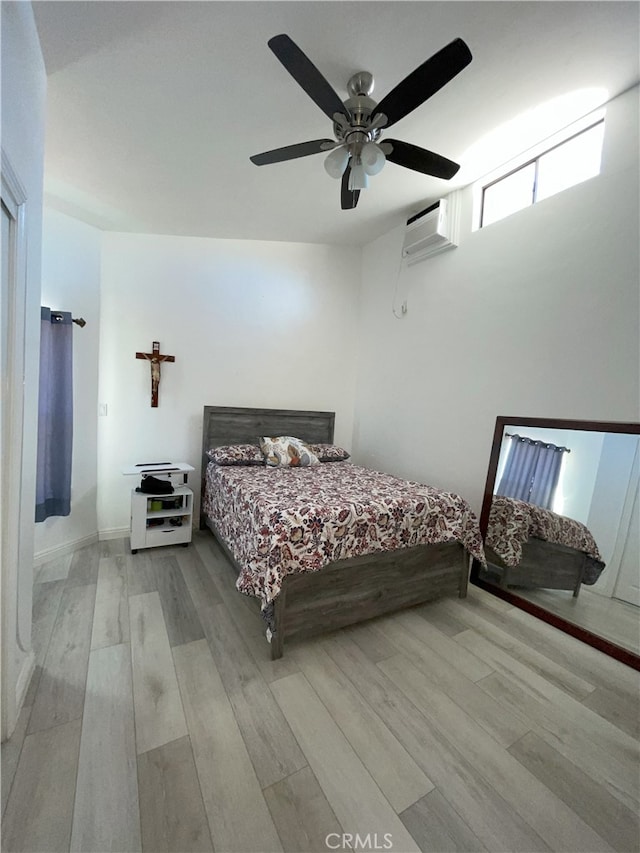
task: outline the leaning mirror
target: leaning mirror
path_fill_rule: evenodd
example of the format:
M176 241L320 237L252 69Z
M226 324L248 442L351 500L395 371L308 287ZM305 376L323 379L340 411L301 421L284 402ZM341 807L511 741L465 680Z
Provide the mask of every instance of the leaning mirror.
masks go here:
M640 536L639 532L640 424L527 418L499 416L496 423L480 520L488 566L473 562L471 581L640 670Z

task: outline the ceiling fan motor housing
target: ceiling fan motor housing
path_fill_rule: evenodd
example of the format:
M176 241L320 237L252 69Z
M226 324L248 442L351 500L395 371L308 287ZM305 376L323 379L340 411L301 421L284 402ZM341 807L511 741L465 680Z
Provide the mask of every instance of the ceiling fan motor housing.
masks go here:
M374 88L374 78L370 72L362 71L353 75L348 81L347 90L350 96L344 103L350 117L349 123L341 114L334 123L334 133L339 142L347 141L363 143L367 141L374 141L380 134L380 128L369 129L371 116L377 104L370 96ZM351 138L354 132L364 133L367 137Z

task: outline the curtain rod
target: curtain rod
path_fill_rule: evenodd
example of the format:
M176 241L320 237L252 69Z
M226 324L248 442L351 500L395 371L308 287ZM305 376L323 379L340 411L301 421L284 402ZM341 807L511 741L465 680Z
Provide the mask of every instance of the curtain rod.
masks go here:
M82 328L87 324L83 317L78 318L72 318L72 322L76 324L81 328ZM61 312L51 312L51 316L55 319L59 321L63 319L63 316Z
M521 436L517 434L513 434L505 433L505 437L512 438L516 437L533 443L539 443L547 447L553 446L558 450L564 452L569 453L572 451L568 448L563 446L557 446L550 443L545 442L539 439L532 439L525 436Z

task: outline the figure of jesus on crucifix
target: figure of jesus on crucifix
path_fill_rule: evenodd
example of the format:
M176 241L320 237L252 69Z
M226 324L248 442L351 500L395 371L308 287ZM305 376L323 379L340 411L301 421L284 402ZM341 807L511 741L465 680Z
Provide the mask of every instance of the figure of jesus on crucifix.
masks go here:
M175 356L164 355L160 353L160 343L155 340L152 344L152 353L136 352L136 359L145 359L150 362L151 370L151 407L158 407L158 391L161 373L160 366L162 362L175 362Z

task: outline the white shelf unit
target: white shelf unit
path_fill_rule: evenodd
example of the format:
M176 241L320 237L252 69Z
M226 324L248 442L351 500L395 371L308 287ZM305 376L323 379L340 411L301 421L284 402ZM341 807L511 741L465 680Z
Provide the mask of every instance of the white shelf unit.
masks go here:
M131 499L131 517L130 534L131 550L134 554L140 549L160 546L181 544L186 547L191 541L192 535L193 503L193 492L187 485L175 486L173 494L153 495L132 490ZM175 523L179 518L180 524Z

